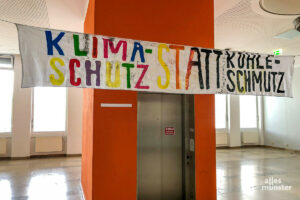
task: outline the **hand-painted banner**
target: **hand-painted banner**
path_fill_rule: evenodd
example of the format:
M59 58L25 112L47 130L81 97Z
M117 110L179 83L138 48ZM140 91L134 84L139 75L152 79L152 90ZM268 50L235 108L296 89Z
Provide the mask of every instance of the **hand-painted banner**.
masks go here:
M118 38L53 30L17 25L19 36L20 50L22 59L23 73L22 87L49 86L74 87L130 90L156 92L198 94L211 94L215 93L280 96L292 96L292 88L291 90L294 60L294 56L279 56L242 52L227 51L161 43L149 42Z

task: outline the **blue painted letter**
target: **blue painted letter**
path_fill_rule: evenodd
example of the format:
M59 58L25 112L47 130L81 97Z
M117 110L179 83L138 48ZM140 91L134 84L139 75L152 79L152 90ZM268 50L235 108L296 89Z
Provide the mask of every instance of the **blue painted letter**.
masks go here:
M131 62L133 62L135 59L136 53L138 49L139 52L141 61L144 62L145 62L143 47L139 42L134 42L134 46L131 58Z
M60 55L64 55L64 53L60 46L59 47L58 43L61 39L64 36L65 32L60 32L58 36L53 40L52 37L52 32L50 31L45 31L46 36L47 44L48 55L53 55L53 46L54 46Z

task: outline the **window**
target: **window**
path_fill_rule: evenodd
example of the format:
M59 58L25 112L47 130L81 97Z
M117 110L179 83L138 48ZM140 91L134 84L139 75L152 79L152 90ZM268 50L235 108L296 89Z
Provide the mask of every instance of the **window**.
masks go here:
M12 131L12 110L13 96L14 74L13 69L12 58L8 58L0 57L0 89L1 93L0 104L0 133L8 133Z
M240 96L240 128L257 128L257 100L256 96Z
M227 96L224 94L216 94L215 97L215 128L218 129L226 129L227 125L226 127L226 101L227 103L226 98Z
M34 88L34 95L33 104L34 102L33 111L33 132L64 132L66 128L66 88L36 87L38 88Z

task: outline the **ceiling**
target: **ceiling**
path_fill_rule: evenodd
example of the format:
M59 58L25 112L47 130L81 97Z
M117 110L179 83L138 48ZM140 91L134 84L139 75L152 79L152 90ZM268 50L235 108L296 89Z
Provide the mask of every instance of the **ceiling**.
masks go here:
M287 31L293 29L293 21L297 15L277 15L269 13L275 11L285 13L298 12L295 7L299 8L300 0L284 0L285 3L284 8L282 5L283 0L261 0L261 4L264 8L260 7L259 0L215 0L215 48L222 49L229 48L233 50L266 53L271 54L274 49L283 48L283 55L300 55L300 36L290 40L284 39L274 38L274 36ZM35 26L66 30L79 32L83 32L83 26L88 0L0 0L0 19L5 21ZM1 30L0 33L0 54L19 54L18 45L17 32L14 24L0 21ZM300 57L296 57L296 66L300 66ZM271 12L267 12L263 9L267 9ZM280 10L281 6L284 9Z
M228 48L233 50L255 52L272 54L274 49L283 48L283 55L300 55L300 36L290 40L286 39L273 38L274 36L287 31L293 29L293 20L298 16L294 15L293 16L283 15L276 15L268 13L261 8L258 0L215 0L215 48L223 49ZM297 56L296 61L297 67L300 67L300 60ZM293 0L285 0L286 3ZM298 6L300 5L300 1L298 0Z
M88 3L88 0L0 0L0 20L1 18L0 25L1 29L0 34L0 54L19 54L18 37L16 27L13 23L16 23L40 27L44 27L56 29L61 29L70 31L83 32L83 24Z

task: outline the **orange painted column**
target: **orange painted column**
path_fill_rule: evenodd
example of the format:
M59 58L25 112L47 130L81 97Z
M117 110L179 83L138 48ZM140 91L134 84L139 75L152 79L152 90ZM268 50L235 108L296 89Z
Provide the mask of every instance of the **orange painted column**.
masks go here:
M116 200L135 200L137 196L137 92L119 91L85 89L84 94L83 133L82 186L87 200L99 200L103 199ZM188 1L174 0L154 0L150 1L130 0L90 0L85 23L85 32L110 36L167 43L214 48L214 31L213 0L192 0ZM214 119L214 95L195 95L196 172L196 200L216 200L216 173ZM100 103L132 103L132 108L101 108Z
M216 200L216 154L215 131L215 108L214 95L195 95L194 99L195 105L195 166L196 196L196 200Z

